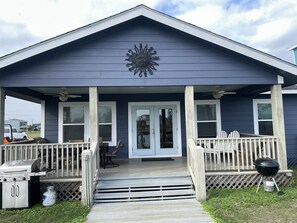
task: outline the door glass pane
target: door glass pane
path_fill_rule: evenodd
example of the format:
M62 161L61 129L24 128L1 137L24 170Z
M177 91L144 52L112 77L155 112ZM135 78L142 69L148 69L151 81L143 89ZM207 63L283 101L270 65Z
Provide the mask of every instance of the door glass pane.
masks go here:
M140 149L149 149L150 147L150 110L148 109L137 109L136 112L136 116L137 132L136 130L137 138L137 148Z
M112 141L112 133L111 128L112 130L112 126L113 125L109 124L104 125L106 124L102 125L99 125L99 133L101 138L102 136L102 140L105 141Z
M216 127L216 122L204 122L202 123L197 123L198 127L197 125L198 131L198 138L211 138L216 137L217 130Z
M272 121L259 121L259 134L262 135L273 135L273 130Z
M82 106L76 106L74 107L64 107L63 110L63 122L64 124L79 123L84 123L84 107Z
M173 148L173 126L172 113L172 109L159 109L159 116L160 134L160 148Z
M204 105L198 105L197 108L197 120L199 121L203 121L216 120L216 105L214 104L206 104Z
M272 115L271 104L269 103L261 103L263 104L258 104L258 118L259 120L268 119L272 119Z
M84 126L82 125L71 125L69 126L63 126L63 142L69 142L71 140L79 140L84 141Z

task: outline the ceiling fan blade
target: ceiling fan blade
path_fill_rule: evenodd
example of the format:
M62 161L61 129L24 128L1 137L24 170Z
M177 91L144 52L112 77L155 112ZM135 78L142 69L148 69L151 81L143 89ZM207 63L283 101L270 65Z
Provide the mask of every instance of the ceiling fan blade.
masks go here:
M70 98L81 98L83 96L79 95L66 95Z
M224 92L224 94L232 95L236 94L236 92Z

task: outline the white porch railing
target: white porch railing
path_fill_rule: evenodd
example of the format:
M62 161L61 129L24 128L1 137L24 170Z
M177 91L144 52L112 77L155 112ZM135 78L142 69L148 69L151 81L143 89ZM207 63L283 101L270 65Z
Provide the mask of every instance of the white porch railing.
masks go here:
M204 148L204 152L205 167L206 171L241 171L254 170L255 168L253 164L257 158L265 157L269 157L278 160L278 139L275 137L266 136L264 137L253 137L231 138L201 138L196 140L196 145Z
M195 187L196 195L196 199L199 200L206 200L206 191L205 172L205 168L203 156L204 151L202 147L198 146L195 145L195 143L193 139L188 139L187 143L188 149L189 155L188 153L189 159L188 168L192 178Z
M90 143L86 142L82 142L80 143L57 143L35 144L11 144L1 145L1 149L0 158L1 164L7 161L18 160L22 160L35 159L40 158L40 164L41 169L52 169L53 171L48 172L45 178L58 178L77 177L81 177L81 155L83 150L90 150Z

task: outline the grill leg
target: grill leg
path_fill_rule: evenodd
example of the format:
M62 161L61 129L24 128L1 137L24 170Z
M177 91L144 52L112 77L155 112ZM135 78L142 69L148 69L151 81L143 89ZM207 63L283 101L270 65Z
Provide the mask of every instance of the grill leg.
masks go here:
M276 187L279 193L279 191L280 191L278 186L273 176L272 179L274 183L274 184Z
M256 194L258 192L260 185L263 179L262 175L261 177L257 187Z

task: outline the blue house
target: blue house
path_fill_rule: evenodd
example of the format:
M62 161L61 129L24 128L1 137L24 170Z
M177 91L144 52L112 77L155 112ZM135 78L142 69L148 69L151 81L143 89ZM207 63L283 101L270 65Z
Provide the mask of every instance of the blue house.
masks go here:
M55 166L56 172L50 175L52 182L56 179L81 178L83 187L82 195L86 202L92 195L94 189L93 182L99 161L98 154L100 139L114 148L120 138L124 146L119 153L119 157L126 159L172 157L187 157L187 165L192 175L198 198L205 199L205 188L225 187L214 181L214 176L221 176L226 185L230 185L231 176L243 176L237 181L247 184L246 177L257 174L253 165L255 159L266 156L277 159L280 165L280 181L285 181L289 176L287 160L292 165L297 163L296 104L294 94L282 94L282 88L297 84L297 66L244 45L146 7L141 5L102 20L20 50L0 58L0 125L4 125L4 99L6 95L41 103L43 118L42 122L43 134L48 144L27 144L22 148L32 151L45 167ZM223 131L229 133L235 130L241 134L237 137L217 138L218 134ZM6 145L1 147L8 154L13 145ZM9 155L4 155L2 162L8 159ZM261 94L270 90L271 94ZM250 180L254 185L258 180Z

